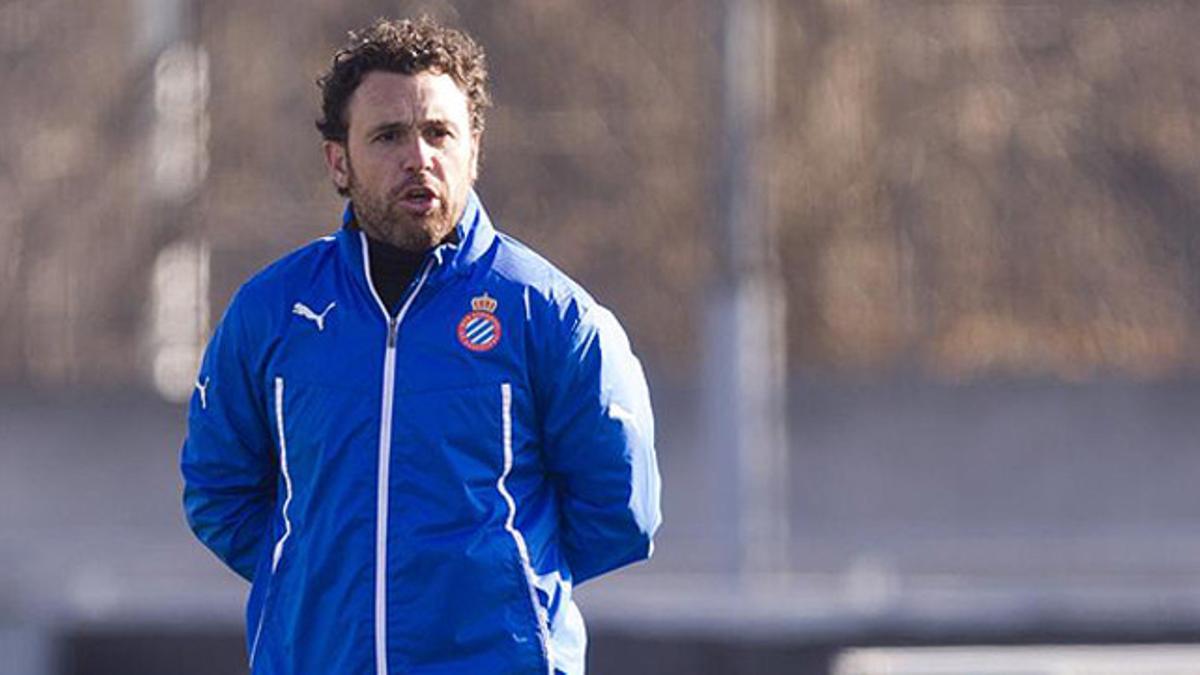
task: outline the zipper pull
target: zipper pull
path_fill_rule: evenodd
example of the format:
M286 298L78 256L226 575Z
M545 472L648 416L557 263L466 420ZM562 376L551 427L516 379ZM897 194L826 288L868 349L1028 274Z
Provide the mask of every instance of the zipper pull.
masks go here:
M396 344L396 339L398 330L398 322L397 317L390 317L389 320L387 347L390 348L394 348Z

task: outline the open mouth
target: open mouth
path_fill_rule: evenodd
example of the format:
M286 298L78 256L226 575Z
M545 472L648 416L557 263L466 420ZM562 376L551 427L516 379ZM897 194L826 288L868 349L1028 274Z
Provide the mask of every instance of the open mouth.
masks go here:
M436 205L438 198L436 192L427 187L421 186L413 186L402 191L399 196L399 202L406 210L419 213L425 213L432 210Z

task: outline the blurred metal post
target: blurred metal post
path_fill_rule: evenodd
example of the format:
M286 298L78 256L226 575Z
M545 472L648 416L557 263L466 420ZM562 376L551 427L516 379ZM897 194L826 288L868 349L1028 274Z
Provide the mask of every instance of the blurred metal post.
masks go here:
M189 233L196 220L190 216L188 204L199 192L207 175L209 124L207 105L209 94L209 62L207 53L195 38L198 6L194 0L139 0L138 58L152 67L153 92L149 102L150 134L146 141L146 206L152 222L150 234L158 246L150 283L150 315L143 347L149 354L150 378L158 392L169 400L184 401L189 397L209 327L209 246L205 238Z
M773 0L723 0L722 32L723 38L722 133L719 219L715 253L716 275L710 295L705 362L706 421L712 446L709 461L716 505L722 560L745 580L786 571L788 554L787 488L789 482L785 417L785 307L772 219L769 140L774 84L772 27L774 19Z
M185 38L185 17L189 15L190 0L137 0L136 11L139 18L137 28L137 40L135 48L135 55L138 59L152 63L157 56L174 42Z

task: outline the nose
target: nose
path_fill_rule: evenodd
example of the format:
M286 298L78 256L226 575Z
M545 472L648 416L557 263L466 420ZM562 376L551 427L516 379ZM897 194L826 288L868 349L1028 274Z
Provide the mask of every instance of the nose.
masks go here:
M431 169L435 149L419 134L413 134L413 138L409 143L404 154L404 168L407 173L418 174Z

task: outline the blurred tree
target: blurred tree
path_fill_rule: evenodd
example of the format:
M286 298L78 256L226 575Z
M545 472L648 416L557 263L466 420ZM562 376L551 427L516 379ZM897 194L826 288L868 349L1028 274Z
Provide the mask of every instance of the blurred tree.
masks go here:
M784 91L778 177L785 210L784 255L792 264L792 351L803 366L843 368L914 367L959 378L984 373L1047 374L1075 378L1107 371L1151 377L1195 365L1195 243L1198 124L1191 111L1200 92L1189 36L1200 21L1198 8L1181 3L956 3L862 1L792 4L780 38L782 61L798 65Z
M584 2L314 2L210 0L196 4L194 37L208 54L209 171L201 192L167 215L148 204L146 178L154 63L138 47L135 0L5 0L0 3L0 84L8 91L0 124L0 296L0 380L11 383L132 383L147 374L144 331L151 310L150 275L159 252L179 239L204 239L211 247L212 307L217 316L238 282L273 257L335 226L340 203L324 176L317 149L315 77L346 31L379 15L425 11L464 25L489 48L497 103L489 122L480 190L500 224L549 256L620 312L651 369L685 378L696 372L720 178L717 3L708 0ZM1196 367L1200 188L1200 64L1192 55L1200 6L1178 2L931 3L914 0L823 0L780 4L770 190L777 200L779 252L788 286L789 360L793 368L872 373L901 366L957 378L999 373L1079 378L1106 372L1150 378Z

